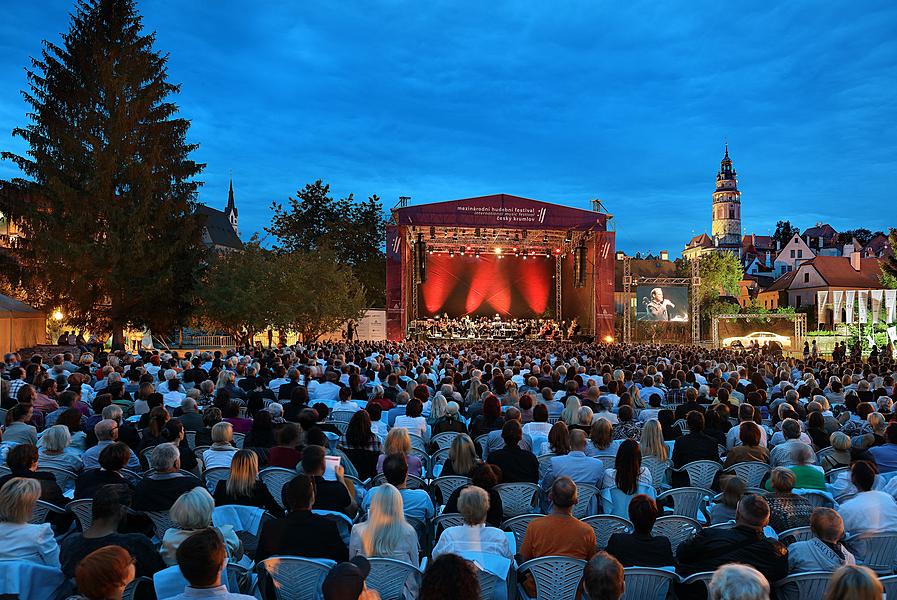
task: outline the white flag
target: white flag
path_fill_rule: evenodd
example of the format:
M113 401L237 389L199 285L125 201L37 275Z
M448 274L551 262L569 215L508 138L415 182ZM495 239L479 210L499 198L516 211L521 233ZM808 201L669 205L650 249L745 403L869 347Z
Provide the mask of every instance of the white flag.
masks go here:
M871 309L870 322L873 324L878 323L880 310L883 298L883 294L884 290L871 290Z
M817 306L820 312L820 314L826 303L828 299L828 290L817 291Z
M861 290L857 292L858 306L858 317L859 323L866 324L867 322L868 290Z
M853 318L854 314L855 302L856 294L856 290L849 290L845 292L845 322L849 324L853 324L854 320Z
M832 291L833 299L833 310L834 312L833 323L837 323L841 322L841 311L843 303L844 297L844 291Z
M897 326L892 326L887 329L887 334L890 340L893 344L897 344Z
M897 322L897 290L885 290L884 294L885 298L886 314L886 323L891 324Z

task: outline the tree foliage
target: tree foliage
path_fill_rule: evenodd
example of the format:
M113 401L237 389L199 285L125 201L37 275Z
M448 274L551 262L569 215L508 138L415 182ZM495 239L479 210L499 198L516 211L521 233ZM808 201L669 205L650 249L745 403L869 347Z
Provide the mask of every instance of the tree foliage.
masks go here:
M29 146L25 155L3 152L3 158L14 162L25 176L0 183L0 207L14 219L22 235L10 254L15 267L4 271L9 284L21 291L25 301L47 310L61 308L70 324L113 333L119 341L124 325L164 329L181 322L189 306L193 283L204 255L201 239L202 225L194 211L198 183L194 178L204 166L188 158L197 145L186 143L189 121L179 117L172 99L180 87L167 81L167 56L154 49L155 34L143 32L141 20L132 0L79 0L61 44L45 41L43 54L27 68L29 87L22 93L30 109L30 124L13 130Z
M858 229L847 230L839 233L838 236L839 241L843 244L849 243L855 238L861 245L865 246L876 236L884 233L879 231L873 232L867 228L856 228Z
M702 303L725 295L737 297L739 291L739 283L743 277L743 269L739 258L736 254L728 252L712 253L701 257L699 270L701 279L701 284L699 290Z
M367 291L366 298L369 306L385 306L385 256L383 248L385 241L385 224L382 203L378 196L372 195L365 201L356 201L352 194L342 199L333 199L329 185L318 179L297 192L295 197L289 197L286 207L276 202L272 204L273 216L271 226L265 229L277 238L278 247L288 252L312 252L323 250L329 253L338 264L348 266Z
M799 234L799 229L791 224L789 220L782 220L777 222L775 231L772 237L774 241L778 241L783 248L795 235Z
M891 254L883 261L881 280L883 286L889 289L893 289L897 288L897 228L890 229L888 239L891 250Z

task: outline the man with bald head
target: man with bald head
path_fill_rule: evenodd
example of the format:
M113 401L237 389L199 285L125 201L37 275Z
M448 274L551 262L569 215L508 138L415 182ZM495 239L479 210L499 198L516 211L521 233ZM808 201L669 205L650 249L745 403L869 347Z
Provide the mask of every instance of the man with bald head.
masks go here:
M112 419L103 419L94 426L94 432L98 441L98 444L86 450L82 457L85 471L100 468L99 459L100 454L104 448L110 445L118 440L118 430L119 426L118 422ZM140 466L139 457L135 452L131 452L128 463L127 468L134 470L139 470Z
M528 525L520 550L521 557L524 561L545 556L564 556L588 561L596 552L596 538L593 528L572 516L572 511L578 500L576 483L568 477L560 477L555 479L549 494L553 507L551 513L546 516L535 519Z
M569 436L571 450L567 455L552 457L550 466L542 482L543 489L547 492L557 478L568 477L578 485L586 484L598 487L604 476L604 469L603 464L599 459L587 456L585 452L587 437L584 431L580 429L572 429Z

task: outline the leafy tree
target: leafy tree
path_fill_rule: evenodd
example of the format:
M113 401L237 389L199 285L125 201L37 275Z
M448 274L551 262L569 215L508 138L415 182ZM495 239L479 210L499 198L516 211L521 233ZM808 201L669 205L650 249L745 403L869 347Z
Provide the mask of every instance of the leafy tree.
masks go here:
M29 87L22 93L30 108L31 123L12 132L29 145L25 156L4 151L2 157L15 163L25 176L0 183L0 207L15 220L23 236L10 252L15 268L4 272L9 284L23 292L23 300L45 309L61 308L70 324L113 333L113 342L121 342L123 327L130 325L165 329L184 320L197 270L204 256L201 240L202 225L194 210L198 183L194 178L205 166L188 158L197 145L185 142L190 122L179 117L172 99L180 87L167 81L167 56L154 49L155 33L145 33L133 0L79 0L61 44L45 41L42 55L27 68Z
M882 268L882 274L880 278L883 286L889 289L893 289L897 288L897 227L890 230L888 238L889 243L892 253L884 260Z
M701 280L699 290L701 303L706 303L723 295L737 296L739 292L739 283L743 277L743 271L740 260L736 254L728 252L721 253L711 253L701 257L699 269Z
M772 237L774 241L778 241L783 248L795 235L799 234L799 229L791 224L789 220L782 220L777 222L775 231Z
M876 234L866 228L856 228L858 229L847 230L839 233L838 236L839 241L844 244L850 243L855 238L861 245L865 246Z
M318 179L297 192L296 197L290 197L286 207L276 202L271 205L274 212L271 226L265 229L277 238L279 248L289 252L312 252L320 250L328 251L339 264L350 267L356 278L366 289L366 298L369 305L385 305L385 255L383 251L385 240L385 224L382 203L376 194L363 201L356 201L351 193L347 198L336 200L331 195L329 185Z

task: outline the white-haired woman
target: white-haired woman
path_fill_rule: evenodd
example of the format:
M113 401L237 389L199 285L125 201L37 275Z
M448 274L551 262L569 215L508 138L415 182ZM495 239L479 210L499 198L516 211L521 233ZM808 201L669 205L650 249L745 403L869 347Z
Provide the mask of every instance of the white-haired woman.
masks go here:
M67 451L72 439L71 434L65 425L54 425L43 432L39 441L38 468L52 467L70 470L77 473L83 470L83 463L76 450Z
M161 554L165 563L170 566L177 564L176 553L181 543L196 531L212 527L212 513L215 507L214 501L210 493L203 487L196 487L180 496L171 507L169 514L173 527L166 531L162 541ZM231 525L223 525L217 528L225 542L228 558L239 561L243 554L242 544Z
M370 507L367 521L356 525L352 528L349 547L350 558L360 555L370 558L377 557L390 558L419 567L419 552L418 537L413 527L405 521L402 497L398 489L388 483L374 488L370 493L374 495ZM417 582L410 576L405 584L404 597L408 600L417 597Z
M768 600L770 596L770 588L766 577L754 568L747 565L734 563L724 565L716 570L708 586L708 597L714 600L726 600L736 598L740 600Z
M34 562L60 569L59 549L50 524L28 524L36 501L41 497L41 485L37 479L15 477L6 482L0 490L0 560L10 560Z
M507 537L503 531L495 527L486 526L486 518L490 505L489 494L481 488L471 485L461 491L457 504L458 510L464 521L463 525L447 528L441 535L432 552L433 559L442 554L451 553L464 557L470 553L480 553L494 555L509 559L513 559Z
M232 445L233 435L233 428L231 424L223 421L214 425L211 430L211 436L212 446L203 453L203 461L205 470L217 467L230 467L234 456L238 449Z

